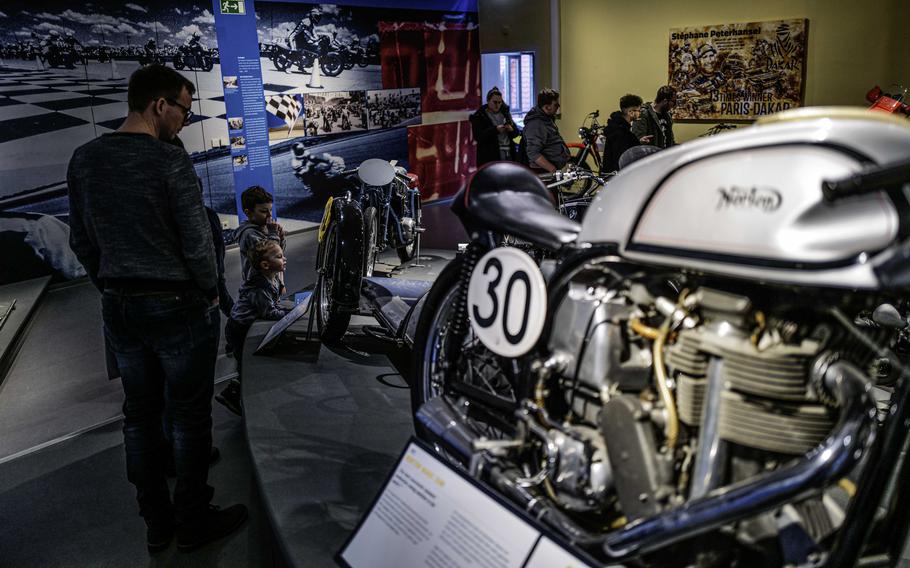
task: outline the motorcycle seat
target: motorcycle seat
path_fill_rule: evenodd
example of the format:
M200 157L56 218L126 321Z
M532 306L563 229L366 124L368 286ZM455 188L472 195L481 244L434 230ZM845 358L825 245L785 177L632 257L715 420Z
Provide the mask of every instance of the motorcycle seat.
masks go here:
M454 199L453 209L470 226L482 230L489 230L514 236L549 251L555 251L576 240L581 228L580 224L561 215L556 209L553 196L540 179L526 167L513 162L494 162L483 166L475 173L465 190Z

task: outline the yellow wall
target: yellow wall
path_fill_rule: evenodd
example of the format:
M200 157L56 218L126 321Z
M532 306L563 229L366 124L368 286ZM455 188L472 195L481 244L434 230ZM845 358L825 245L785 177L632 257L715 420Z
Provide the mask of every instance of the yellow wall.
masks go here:
M550 30L550 0L481 0L478 5L480 34L480 48L483 53L514 51L535 51L536 90L549 86L551 73Z
M658 87L667 83L669 28L677 27L799 18L809 19L807 71L805 87L805 105L863 105L865 93L876 84L884 86L894 81L910 84L910 34L906 30L906 20L898 14L906 9L896 0L766 0L759 2L720 0L694 0L678 2L666 0L561 0L561 69L562 117L560 129L567 141L576 139L575 132L588 112L600 108L602 120L618 107L618 98L627 93L639 94L645 101L652 101ZM704 132L711 124L675 124L674 131L678 141L688 140Z

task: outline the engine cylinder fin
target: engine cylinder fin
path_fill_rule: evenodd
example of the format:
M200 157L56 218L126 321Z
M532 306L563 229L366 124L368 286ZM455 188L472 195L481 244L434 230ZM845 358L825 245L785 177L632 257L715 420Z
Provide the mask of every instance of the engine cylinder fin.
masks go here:
M668 349L667 364L671 369L694 376L705 376L708 364L708 355L702 351L701 344L700 333L696 331L688 331L680 334L676 343Z
M753 398L726 390L723 394L723 402L720 409L720 432L723 439L749 447L785 454L800 454L806 452L824 440L834 424L832 416L824 406L819 404L797 404Z
M737 340L735 341L723 341L720 351L725 363L725 379L729 388L750 394L789 401L802 401L808 398L807 380L811 358L817 353L818 345L813 342L805 342L800 345L776 345L759 352L750 342Z
M703 404L706 381L704 377L699 378L683 374L679 374L677 380L678 398L677 396L679 414L680 420L687 425L693 426L699 424Z

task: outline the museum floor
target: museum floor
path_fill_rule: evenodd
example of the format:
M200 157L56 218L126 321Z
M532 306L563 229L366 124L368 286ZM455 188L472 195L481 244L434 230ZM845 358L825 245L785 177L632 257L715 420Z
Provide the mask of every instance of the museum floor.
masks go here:
M250 507L250 520L237 534L189 554L178 553L174 547L151 559L145 550L144 525L137 515L132 486L126 481L120 415L122 395L118 382L106 380L101 343L98 293L86 282L48 290L37 312L33 315L27 337L0 390L0 563L4 566L246 566L281 565L275 557L270 528L259 507L248 448L241 420L214 403L214 439L223 457L210 471L210 482L216 489L214 504L247 503ZM292 291L312 282L316 232L309 231L289 236L287 284ZM228 286L234 291L238 286L239 260L237 248L227 251ZM234 360L221 356L218 367L219 380L225 380L234 369Z

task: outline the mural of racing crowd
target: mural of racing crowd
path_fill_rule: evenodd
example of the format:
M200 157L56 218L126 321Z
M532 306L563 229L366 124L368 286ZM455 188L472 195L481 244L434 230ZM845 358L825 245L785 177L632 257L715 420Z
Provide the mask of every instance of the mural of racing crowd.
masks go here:
M267 98L266 108L269 113L269 126L272 131L295 130L303 122L304 136L312 136L392 128L419 124L421 117L421 93L419 88L380 90L274 95Z

